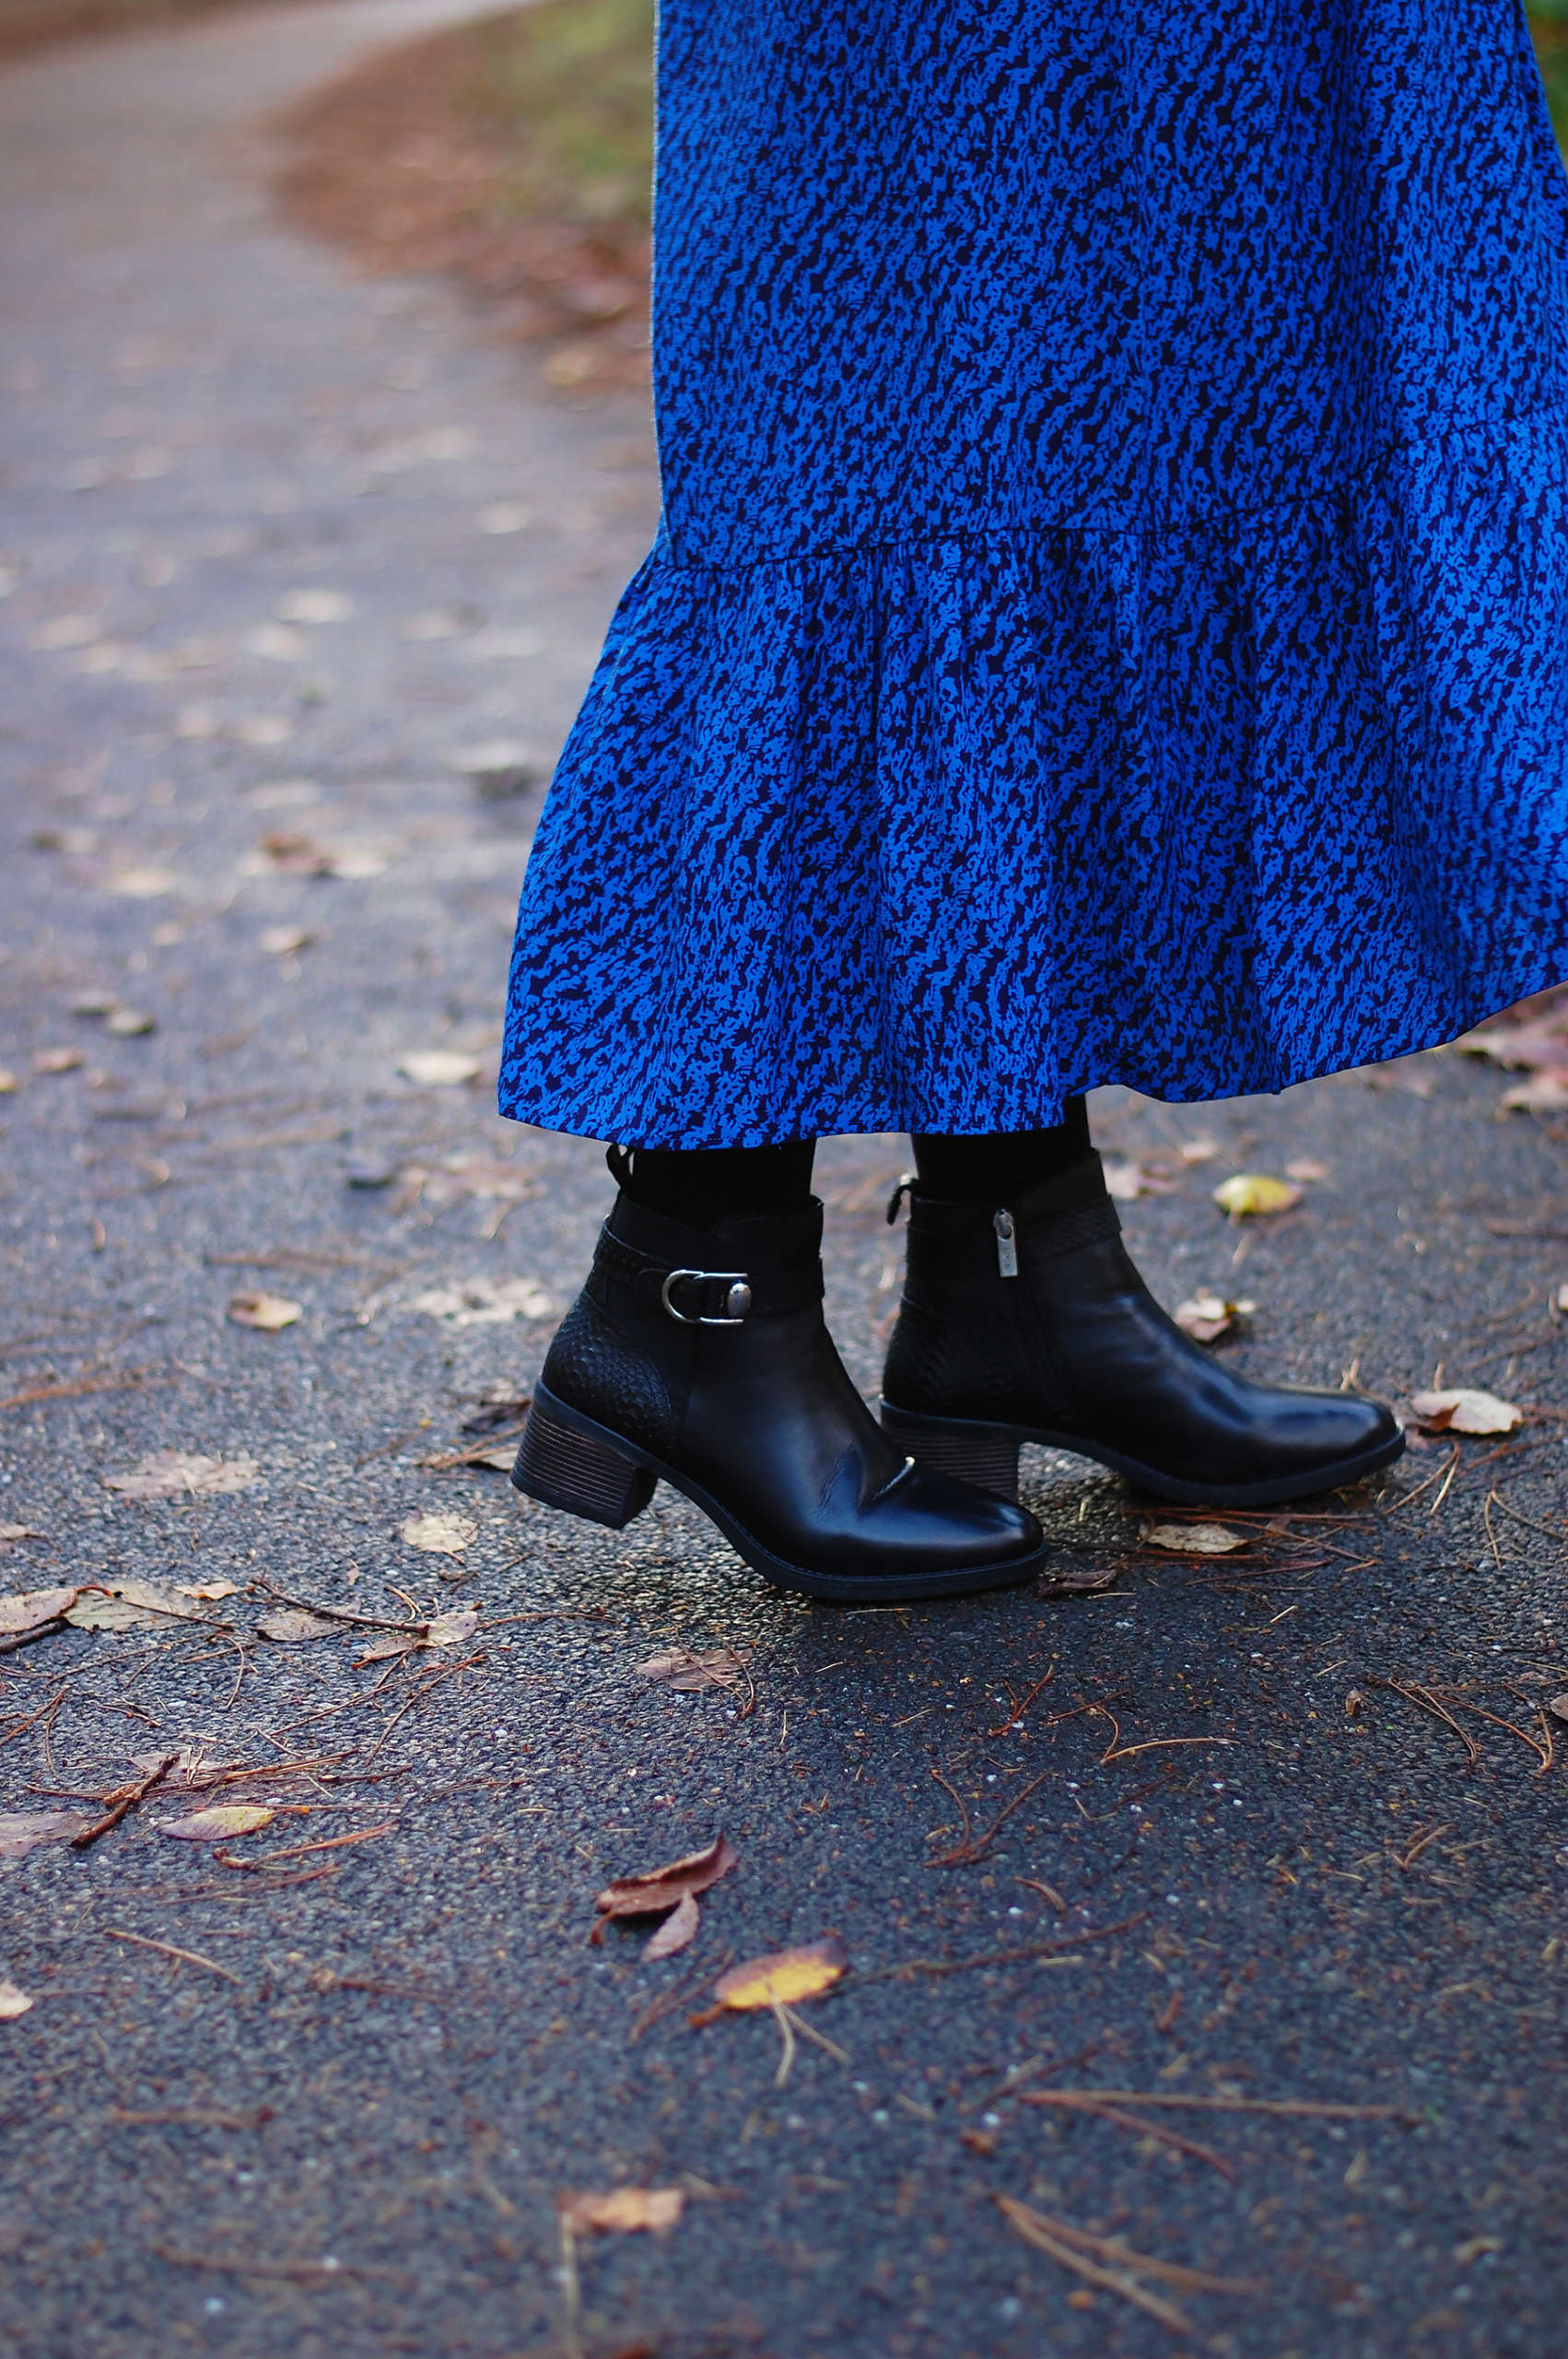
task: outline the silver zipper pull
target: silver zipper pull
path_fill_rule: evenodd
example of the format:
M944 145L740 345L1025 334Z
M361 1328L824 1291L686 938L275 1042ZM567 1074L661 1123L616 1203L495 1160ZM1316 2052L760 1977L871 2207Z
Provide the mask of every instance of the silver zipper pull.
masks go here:
M1005 1279L1017 1278L1019 1272L1013 1216L1006 1208L1000 1208L993 1215L993 1227L996 1234L999 1274Z

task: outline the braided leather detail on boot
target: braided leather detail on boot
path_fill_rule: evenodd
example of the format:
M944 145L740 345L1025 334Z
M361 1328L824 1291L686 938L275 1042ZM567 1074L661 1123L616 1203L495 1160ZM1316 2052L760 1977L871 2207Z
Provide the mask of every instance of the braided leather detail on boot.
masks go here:
M1010 1419L1019 1414L1018 1385L1013 1354L998 1348L994 1331L910 1299L907 1294L889 1345L882 1387L886 1397L912 1414Z
M1048 1261L1088 1246L1118 1238L1121 1234L1121 1222L1114 1203L1107 1198L1103 1202L1052 1215L1039 1224L1033 1236L1033 1250L1036 1261Z
M581 1294L557 1332L546 1357L540 1379L551 1394L666 1460L675 1454L680 1432L681 1415L661 1374L645 1352L637 1351L622 1339L591 1294Z

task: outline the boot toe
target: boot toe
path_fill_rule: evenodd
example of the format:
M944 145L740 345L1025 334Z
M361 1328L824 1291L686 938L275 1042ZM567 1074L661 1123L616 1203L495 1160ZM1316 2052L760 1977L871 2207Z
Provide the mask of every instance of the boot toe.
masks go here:
M900 1520L907 1520L907 1535L901 1547L960 1567L1008 1563L1041 1555L1047 1543L1040 1525L1025 1508L945 1474L917 1464L897 1479L886 1499L898 1498Z
M1316 1464L1328 1469L1357 1461L1400 1440L1401 1429L1391 1407L1363 1395L1324 1392L1292 1393L1282 1389L1279 1397L1287 1406L1286 1425L1297 1425L1296 1441L1303 1471Z

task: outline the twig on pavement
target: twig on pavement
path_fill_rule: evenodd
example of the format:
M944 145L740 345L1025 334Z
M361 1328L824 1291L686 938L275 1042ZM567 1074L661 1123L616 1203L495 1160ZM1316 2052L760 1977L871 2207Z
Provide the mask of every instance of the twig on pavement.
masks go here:
M111 1804L105 1815L70 1838L71 1848L85 1849L115 1826L156 1788L179 1759L178 1752L160 1759L158 1766L138 1783L104 1798Z
M139 1946L175 1959L193 1964L242 1987L241 1978L221 1964L204 1955L153 1938L139 1935L126 1930L105 1927L104 1931L108 1938Z

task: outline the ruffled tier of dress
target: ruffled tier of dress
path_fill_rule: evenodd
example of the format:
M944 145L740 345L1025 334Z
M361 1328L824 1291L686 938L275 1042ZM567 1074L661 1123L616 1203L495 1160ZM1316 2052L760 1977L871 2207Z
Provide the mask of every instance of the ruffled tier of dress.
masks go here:
M1332 496L1146 528L1049 525L712 568L654 553L627 591L546 802L522 895L499 1095L503 1113L552 1129L667 1147L748 1144L842 1132L1016 1130L1053 1122L1067 1095L1112 1081L1176 1102L1264 1091L1445 1041L1504 1005L1568 977L1568 446L1562 419L1537 415L1394 452Z

